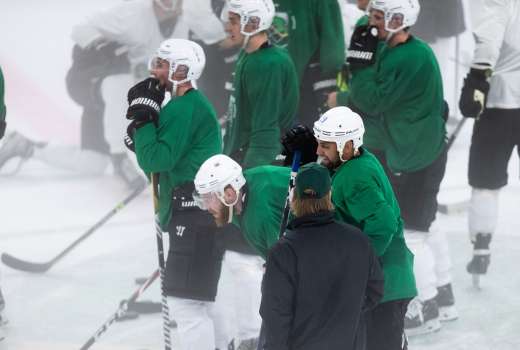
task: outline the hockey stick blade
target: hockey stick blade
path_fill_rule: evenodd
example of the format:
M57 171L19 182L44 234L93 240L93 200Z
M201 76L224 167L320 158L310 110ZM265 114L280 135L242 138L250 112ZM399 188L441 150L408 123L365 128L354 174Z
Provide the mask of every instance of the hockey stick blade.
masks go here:
M143 186L134 190L129 196L119 203L96 223L63 250L59 254L49 261L44 263L35 263L19 259L6 253L2 254L1 259L4 264L14 269L20 270L33 273L43 273L47 271L57 262L68 254L78 245L98 230L102 226L127 205L131 201L139 195L147 186Z
M2 253L1 258L2 262L9 267L15 269L33 273L42 273L48 271L53 264L53 261L48 262L44 263L39 263L31 262L19 259L7 253Z

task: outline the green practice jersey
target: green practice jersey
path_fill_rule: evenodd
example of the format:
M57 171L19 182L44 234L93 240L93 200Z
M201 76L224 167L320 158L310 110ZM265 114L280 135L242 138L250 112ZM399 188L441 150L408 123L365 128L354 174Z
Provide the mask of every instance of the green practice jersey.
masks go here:
M139 128L135 134L135 151L139 165L145 173L159 173L159 216L162 228L166 231L171 215L171 205L173 189L180 185L193 182L195 175L202 163L213 155L221 153L222 148L220 128L214 109L208 100L200 91L193 89L182 96L173 98L162 109L159 116L159 124L157 128L151 123Z
M242 215L235 216L234 221L240 228L247 241L266 259L269 248L278 241L282 215L287 195L287 191L290 175L290 169L286 167L268 166L261 166L244 171L247 189Z
M345 52L341 12L337 0L274 0L276 8L276 13L270 33L270 38L273 43L282 47L286 47L295 63L299 79L301 81L305 70L314 54L318 56L322 74L332 74L339 72L345 59Z
M332 179L332 200L335 207L337 219L357 227L365 233L370 239L373 247L382 264L385 280L383 301L387 301L414 297L417 294L413 272L413 255L406 246L403 233L403 224L398 203L393 192L391 185L381 165L375 157L365 149L361 148L361 155L342 164L335 172Z
M337 104L341 106L347 106L359 112L363 120L365 128L365 133L363 139L364 146L370 150L383 150L385 146L384 142L385 138L385 134L382 121L382 115L369 115L356 109L356 106L351 105L348 99L349 95L349 91L340 91L337 95ZM369 24L369 18L367 14L358 19L354 27L364 26ZM381 50L384 45L384 41L380 41L376 53L376 63L379 58ZM356 79L355 75L349 81L347 85L352 86L352 79ZM366 69L374 69L377 63L372 66Z
M378 57L375 66L354 70L347 101L368 115L381 117L384 134L384 148L389 168L394 172L410 172L419 170L431 164L444 149L446 132L443 117L443 92L441 75L437 61L434 54L427 44L415 37L411 37L408 41L395 47L390 47L386 44L378 50Z
M296 73L293 62L285 50L277 47L265 45L252 53L241 52L237 62L234 74L234 92L230 98L228 116L224 141L224 153L238 161L245 168L249 168L272 163L281 150L280 137L285 130L291 126L297 109L299 90Z

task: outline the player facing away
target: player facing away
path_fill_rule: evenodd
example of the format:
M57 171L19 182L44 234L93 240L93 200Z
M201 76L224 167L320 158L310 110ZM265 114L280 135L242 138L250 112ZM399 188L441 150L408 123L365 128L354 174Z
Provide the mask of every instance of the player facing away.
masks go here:
M215 154L220 153L222 148L220 128L212 105L200 91L195 88L195 81L202 73L205 63L205 56L201 47L194 42L182 39L170 39L163 42L150 62L149 68L153 78L148 78L131 88L128 93L129 108L126 115L130 122L126 139L127 146L135 151L139 166L147 174L153 173L159 176L159 218L162 229L168 232L170 241L166 269L166 288L172 312L176 320L182 349L197 350L210 350L227 347L227 342L216 344L215 331L216 324L213 319L213 309L221 267L222 253L217 244L215 232L216 228L211 216L194 205L192 197L194 176L203 161ZM161 109L166 89L172 93L172 99Z

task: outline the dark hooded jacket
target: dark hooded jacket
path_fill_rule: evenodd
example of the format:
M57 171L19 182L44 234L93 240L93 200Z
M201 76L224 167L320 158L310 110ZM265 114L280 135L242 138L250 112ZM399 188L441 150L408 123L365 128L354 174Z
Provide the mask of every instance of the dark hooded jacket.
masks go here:
M333 212L324 212L318 214L296 218L289 225L284 237L271 248L268 256L263 284L263 293L260 311L266 336L265 350L289 350L364 349L365 331L362 315L363 311L377 305L383 294L383 275L377 259L367 236L353 226L333 221Z

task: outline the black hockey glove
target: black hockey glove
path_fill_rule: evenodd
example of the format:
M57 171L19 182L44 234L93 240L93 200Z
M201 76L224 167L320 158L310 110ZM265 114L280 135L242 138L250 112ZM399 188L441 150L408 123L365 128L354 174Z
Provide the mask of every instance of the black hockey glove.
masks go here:
M134 138L136 130L143 126L147 124L147 122L140 122L136 120L134 120L128 125L126 135L125 133L124 139L124 143L127 148L131 151L135 153L135 147Z
M165 96L165 87L160 86L158 78L148 78L133 86L128 92L128 99L129 107L127 111L126 118L130 120L134 120L140 123L145 123L152 122L157 123L161 106Z
M349 48L347 52L347 62L350 64L351 68L361 68L369 66L375 63L377 49L379 40L378 37L378 31L376 27L365 25L357 27L352 35Z
M464 81L459 102L459 107L463 116L467 118L478 118L485 108L486 97L489 91L490 86L487 79L491 70L483 69L478 69L472 68L467 75Z
M6 125L6 124L5 120L0 120L0 141L3 137L5 133Z
M293 155L296 150L301 151L301 165L316 161L317 159L316 151L318 145L313 133L307 126L302 125L298 125L288 130L281 140L283 148L281 153L286 156L284 163L284 167L292 164Z

